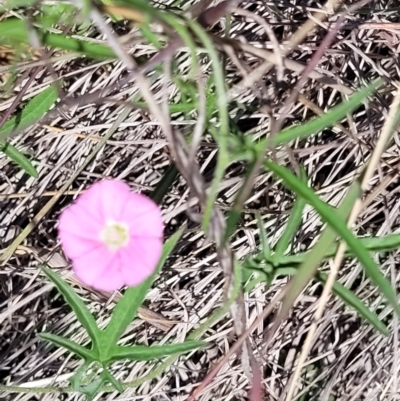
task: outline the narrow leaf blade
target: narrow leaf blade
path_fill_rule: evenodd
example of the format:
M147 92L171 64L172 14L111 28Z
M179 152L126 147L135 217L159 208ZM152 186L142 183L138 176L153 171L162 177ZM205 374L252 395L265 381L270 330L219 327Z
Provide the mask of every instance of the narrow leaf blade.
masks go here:
M391 234L380 237L373 237L357 238L369 252L385 252L389 251L394 250L400 247L400 234ZM283 256L278 259L278 258L274 261L277 267L290 265L291 266L295 266L304 262L305 259L308 259L311 251L302 252L291 255ZM326 260L334 257L337 251L339 244L337 243L330 246L328 250L323 259ZM353 256L349 248L346 252L346 257Z
M334 294L341 298L344 302L357 311L357 313L370 323L374 327L384 335L388 335L389 332L386 326L379 320L378 316L371 311L354 293L338 282L336 281L332 289ZM321 272L317 274L316 279L323 283L325 283L327 279L327 275Z
M48 111L58 98L58 93L55 86L52 85L30 100L22 111L16 116L7 121L0 129L0 140L4 140L8 136L14 131L23 129L35 123Z
M128 359L136 361L146 361L160 358L171 355L185 353L201 347L205 347L206 343L199 341L186 341L183 343L158 346L138 346L140 345L129 347L115 346L111 349L110 360L115 361Z
M36 31L40 41L45 45L47 45L53 48L60 48L64 50L76 52L84 55L88 57L104 59L105 58L116 58L115 54L112 49L107 46L75 38L67 35L63 35L50 32L42 28L37 28ZM30 39L28 35L28 30L25 21L12 18L0 22L0 44L30 44ZM42 18L37 20L37 24L41 22L44 27L52 24L55 19L55 15L50 18Z
M120 381L116 378L106 369L104 369L104 370L102 373L105 379L111 383L118 392L122 393L124 390L124 389Z
M282 235L279 239L276 245L275 250L276 255L278 258L282 256L290 244L295 234L297 229L301 223L302 215L306 202L303 197L298 197L295 202L293 208L286 226L284 231ZM302 175L302 180L307 184L307 179L304 168L301 169Z
M90 350L66 338L48 333L40 333L39 336L43 339L52 343L60 347L66 348L71 352L79 356L86 361L90 362L95 360L95 354Z
M27 157L23 154L15 147L9 143L7 143L3 145L0 145L0 151L2 152L18 165L27 173L31 176L37 179L38 175L38 174L35 168Z
M379 79L355 93L349 100L344 102L333 108L323 115L312 120L300 126L293 127L280 132L273 140L272 146L277 146L282 144L286 144L293 140L307 137L319 132L331 126L343 118L349 113L356 109L365 99L383 84L383 80Z
M98 349L100 337L100 331L97 326L94 318L84 303L81 299L64 280L51 270L43 266L41 267L47 276L55 285L59 291L63 296L65 300L70 306L73 310L79 321L86 330L94 345L94 349Z
M256 212L257 224L259 230L260 244L262 248L262 252L265 258L268 259L271 255L271 251L268 240L266 232L262 218L260 214Z

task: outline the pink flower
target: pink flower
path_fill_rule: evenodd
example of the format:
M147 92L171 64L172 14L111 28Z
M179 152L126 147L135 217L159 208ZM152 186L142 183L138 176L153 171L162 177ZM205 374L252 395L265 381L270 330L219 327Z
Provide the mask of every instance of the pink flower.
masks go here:
M141 283L153 273L161 254L162 248L163 224L159 207L149 198L144 195L132 192L127 184L117 180L106 180L94 184L83 194L79 196L76 202L63 211L60 217L58 230L62 245L66 254L72 261L75 274L84 283L99 290L113 291L125 285L130 286L135 286Z

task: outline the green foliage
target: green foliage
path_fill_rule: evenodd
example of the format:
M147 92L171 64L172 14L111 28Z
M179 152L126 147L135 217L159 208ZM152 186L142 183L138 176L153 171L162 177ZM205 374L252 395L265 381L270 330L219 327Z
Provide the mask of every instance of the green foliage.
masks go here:
M168 344L148 347L139 345L129 346L120 346L116 344L134 318L137 312L159 271L174 248L182 234L182 228L166 242L157 268L151 277L138 286L128 288L114 310L109 324L104 330L100 330L97 325L95 319L81 299L64 280L49 268L42 267L44 272L55 285L66 301L70 305L78 319L87 332L92 342L90 350L66 338L47 333L40 333L42 338L58 346L63 347L83 359L84 363L71 380L71 384L74 389L84 394L91 400L105 381L111 383L117 391L122 391L123 387L119 381L111 375L107 368L110 363L114 361L129 359L135 361L156 359L171 355L184 353L203 346L203 342L190 340L180 344ZM96 362L101 368L100 376L96 379L87 381L85 375L90 365Z
M29 160L15 147L6 141L7 137L9 136L14 132L24 129L34 124L44 116L52 106L58 98L58 94L55 86L51 85L41 93L32 98L22 110L17 115L6 121L0 129L0 151L7 155L12 160L20 166L24 170L33 177L37 177L37 171Z
M238 135L229 137L230 151L231 156L237 160L247 160L254 162L257 157L263 156L267 149L276 147L282 145L288 144L293 141L308 138L323 131L346 117L346 115L356 109L366 98L377 90L383 84L382 80L378 80L361 89L351 96L349 100L343 102L329 110L322 115L311 119L297 126L286 128L273 137L267 138L257 142L254 142L252 137Z
M38 174L35 168L29 159L14 146L7 142L2 145L0 143L0 152L2 152L9 158L17 164L26 172L34 178L38 177Z
M374 283L385 296L396 312L400 315L400 307L397 302L397 298L395 292L388 281L382 274L371 257L368 252L362 244L353 234L347 226L347 214L349 214L354 204L355 200L359 198L360 190L357 183L353 192L348 192L354 194L349 198L345 198L348 203L346 217L344 218L334 209L325 203L307 186L286 168L266 160L265 167L270 170L277 176L282 179L285 185L307 201L319 214L324 221L329 224L329 228L334 230L341 239L346 242L352 252L363 265L366 272ZM331 241L324 241L324 246L328 247Z
M359 195L359 190L356 185L350 189L347 197L337 211L324 203L306 186L305 176L300 180L284 169L269 162L266 164L286 182L291 189L295 189L299 196L294 206L287 225L274 250L270 250L270 245L266 243L266 236L263 224L259 220L261 250L259 254L248 258L243 262L245 290L250 291L258 283L265 282L268 287L277 276L293 276L292 288L285 299L283 307L286 311L293 305L294 301L310 280L316 280L324 283L327 275L317 270L322 261L326 261L334 256L338 247L337 237L343 238L342 228L346 226L344 222L351 210L355 200ZM301 221L302 212L306 200L315 207L322 217L331 223L322 234L318 242L310 251L293 254L288 254L284 252L288 247ZM357 245L348 249L346 256L359 257L360 253L366 253L370 259L369 252L378 252L389 251L400 246L400 234L394 234L377 238L353 238ZM347 304L354 309L367 321L383 334L388 334L387 328L379 319L354 293L336 281L333 287L334 294L338 296ZM380 279L374 281L389 301L393 300L391 293L393 291L389 283L383 277L376 265L372 274L375 278L379 273ZM338 221L332 224L332 220ZM347 233L343 236L348 237Z
M18 115L8 120L0 129L0 141L4 141L9 135L18 130L21 130L37 122L52 106L58 98L58 93L54 85L51 85L41 93L32 98Z
M107 46L72 37L50 32L46 29L50 28L57 20L55 16L39 19L37 26L40 22L41 27L36 26L36 32L41 42L45 45L49 46L54 49L60 49L80 53L89 57L102 59L107 58L115 58L114 52ZM0 22L0 44L11 45L30 44L29 31L26 21L12 18Z

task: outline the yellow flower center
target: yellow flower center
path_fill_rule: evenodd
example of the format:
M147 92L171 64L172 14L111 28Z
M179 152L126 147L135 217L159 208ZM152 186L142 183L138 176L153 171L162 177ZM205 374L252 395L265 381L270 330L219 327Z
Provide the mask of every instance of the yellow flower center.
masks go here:
M129 242L129 229L126 223L109 220L106 224L104 228L100 233L100 239L109 249L113 251L117 250L122 247L126 246Z

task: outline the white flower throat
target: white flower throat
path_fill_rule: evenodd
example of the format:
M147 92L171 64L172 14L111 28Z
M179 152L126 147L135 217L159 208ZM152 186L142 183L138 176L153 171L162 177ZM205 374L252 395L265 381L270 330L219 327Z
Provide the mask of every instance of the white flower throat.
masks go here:
M129 242L129 228L127 224L123 222L117 222L109 219L103 229L100 233L100 239L109 249L113 251L117 250L122 247L126 246Z

